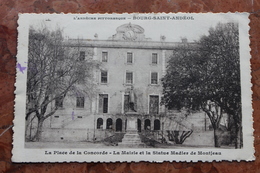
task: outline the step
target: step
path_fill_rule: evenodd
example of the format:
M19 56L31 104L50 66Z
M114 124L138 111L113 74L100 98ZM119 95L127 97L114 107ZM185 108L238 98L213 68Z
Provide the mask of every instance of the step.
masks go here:
M145 144L141 142L141 139L138 133L136 131L135 133L133 132L128 133L128 131L124 136L124 138L123 138L121 143L118 143L118 146L123 147L144 147L145 145Z

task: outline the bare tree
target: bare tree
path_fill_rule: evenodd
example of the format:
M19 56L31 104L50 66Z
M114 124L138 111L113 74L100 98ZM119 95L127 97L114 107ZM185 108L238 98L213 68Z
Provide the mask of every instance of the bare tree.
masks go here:
M27 105L26 120L30 122L29 116L35 116L37 119L37 129L35 135L29 140L38 141L41 139L41 134L44 121L55 113L66 96L67 95L73 92L90 95L94 92L95 85L92 79L92 71L94 67L98 65L96 62L91 59L92 53L87 51L87 55L81 54L79 50L80 42L78 42L77 46L70 46L70 43L63 39L63 34L61 29L51 31L44 27L43 29L35 30L34 28L30 28L29 33L28 67L27 80ZM56 102L55 106L51 106L52 102Z

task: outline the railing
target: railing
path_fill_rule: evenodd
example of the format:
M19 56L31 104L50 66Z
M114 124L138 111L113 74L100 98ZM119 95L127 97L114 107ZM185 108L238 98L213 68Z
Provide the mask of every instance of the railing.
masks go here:
M149 146L155 147L156 144L160 144L165 143L166 140L165 140L163 131L157 131L145 130L138 134L140 135L141 139L142 142Z
M103 140L103 142L107 145L117 146L120 141L121 143L124 136L126 134L122 132L117 132L115 133L111 136L108 137Z
M151 131L147 130L140 133L140 136L142 140L142 142L146 143L148 145L154 146L157 142L157 144L161 143L167 143L170 141L171 144L172 142L176 144L183 144L183 143L193 132L192 130L186 131L171 130L161 131Z

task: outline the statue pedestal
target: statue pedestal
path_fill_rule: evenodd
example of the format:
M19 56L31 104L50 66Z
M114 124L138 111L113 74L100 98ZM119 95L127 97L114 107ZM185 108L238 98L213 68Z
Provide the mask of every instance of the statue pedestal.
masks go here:
M141 139L138 133L137 124L137 118L139 114L136 112L128 112L125 114L127 118L127 128L126 133L123 138L121 143L118 144L118 146L123 147L144 147L144 143L141 142Z

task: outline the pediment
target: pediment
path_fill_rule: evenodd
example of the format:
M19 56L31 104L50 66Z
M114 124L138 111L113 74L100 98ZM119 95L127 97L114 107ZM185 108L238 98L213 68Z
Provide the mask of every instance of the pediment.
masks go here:
M144 29L140 26L135 24L127 23L129 24L124 24L120 26L116 29L117 33L125 33L127 31L131 30L136 33L140 34L144 33Z
M108 39L111 40L116 40L133 41L145 41L152 40L149 38L145 38L144 32L145 30L140 26L135 24L127 23L128 24L124 24L118 27L117 26L116 32L113 36Z

